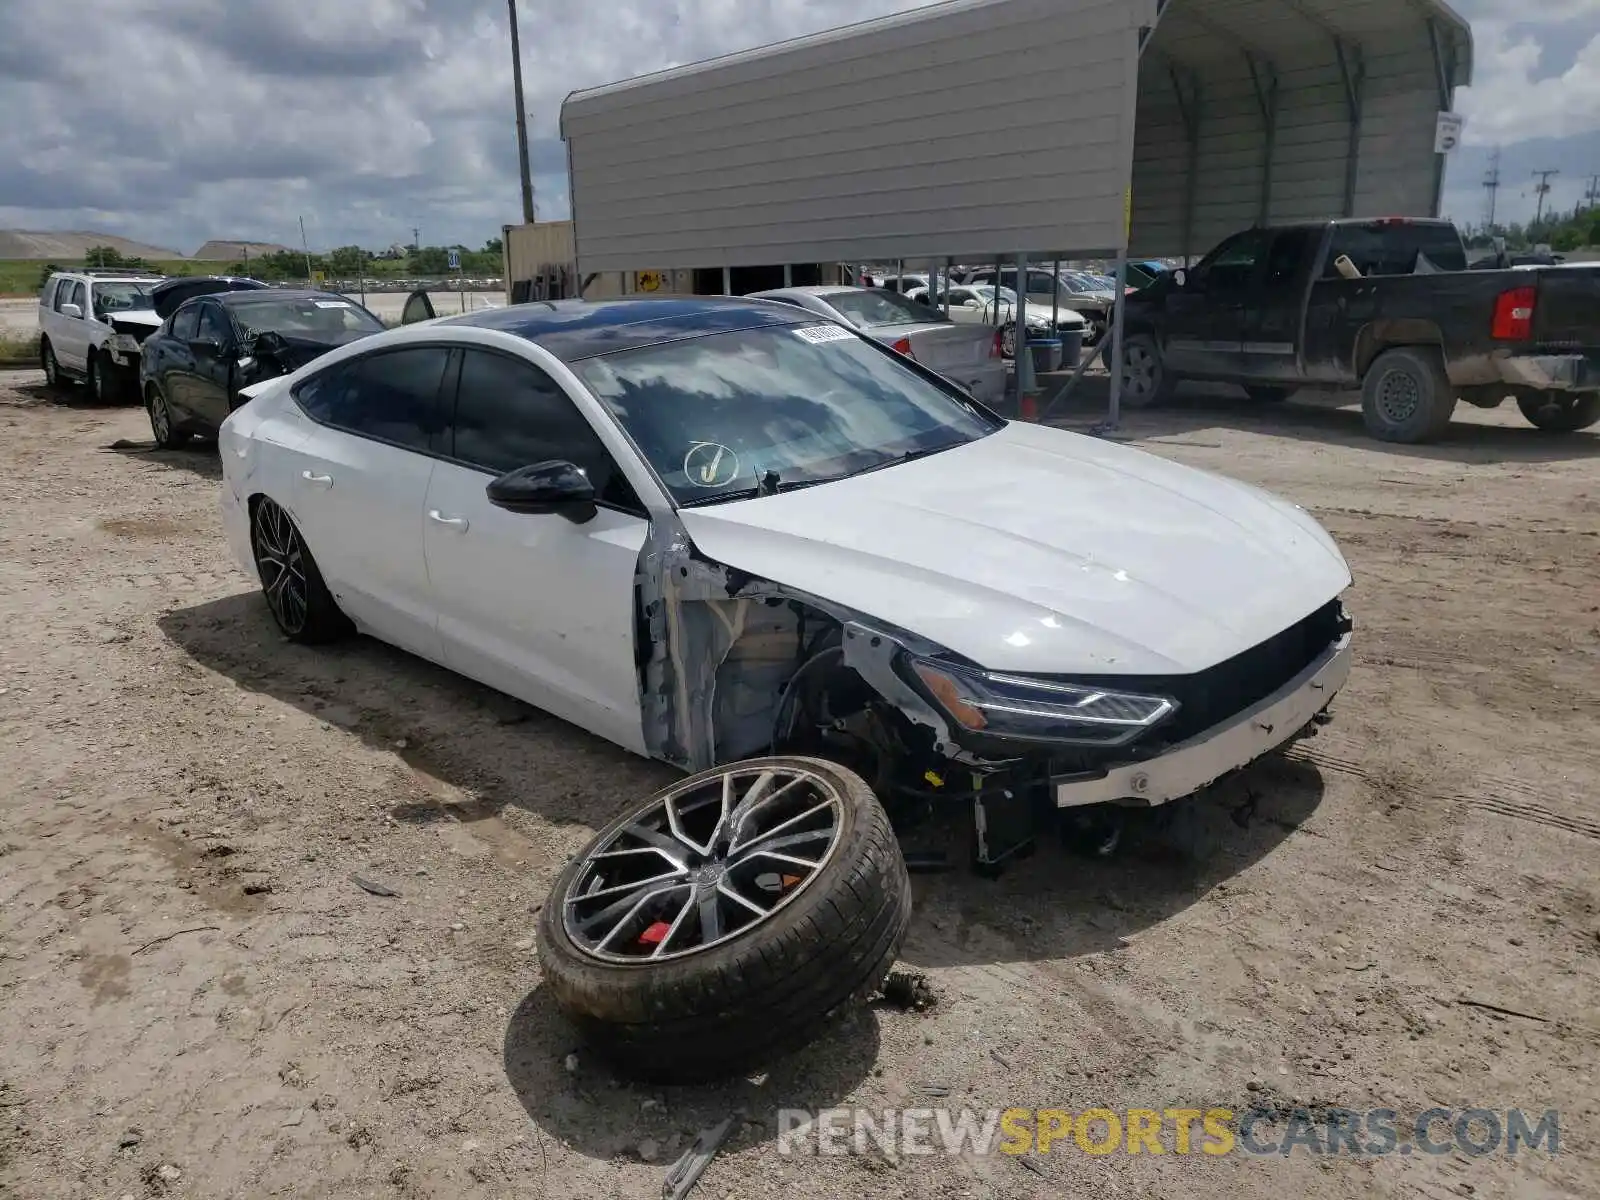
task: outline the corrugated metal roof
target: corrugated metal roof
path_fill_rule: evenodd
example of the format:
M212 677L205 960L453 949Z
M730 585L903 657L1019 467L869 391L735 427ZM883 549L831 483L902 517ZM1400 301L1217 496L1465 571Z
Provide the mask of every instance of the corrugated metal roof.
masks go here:
M563 105L579 263L584 272L1013 254L1104 255L1124 245L1132 185L1132 247L1144 255L1197 251L1225 232L1263 220L1433 209L1439 185L1432 126L1442 98L1471 78L1472 46L1468 23L1436 0L1014 0L954 1L575 93ZM1358 62L1363 116L1354 136L1346 69Z

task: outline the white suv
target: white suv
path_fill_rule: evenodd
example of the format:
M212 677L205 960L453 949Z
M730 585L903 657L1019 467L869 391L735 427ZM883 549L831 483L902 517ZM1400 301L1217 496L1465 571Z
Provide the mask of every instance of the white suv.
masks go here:
M41 364L51 387L60 387L75 379L83 379L98 400L110 401L138 395L138 371L141 342L162 323L152 308L150 293L165 278L158 274L86 270L53 273L41 293L38 313Z

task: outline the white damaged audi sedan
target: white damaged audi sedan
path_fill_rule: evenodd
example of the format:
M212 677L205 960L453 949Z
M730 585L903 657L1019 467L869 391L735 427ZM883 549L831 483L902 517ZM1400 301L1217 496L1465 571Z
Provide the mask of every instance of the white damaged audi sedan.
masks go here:
M781 303L738 298L635 298L524 304L396 329L331 352L290 375L256 386L220 430L225 525L236 557L261 581L272 615L287 638L316 643L358 630L481 681L636 752L694 771L770 753L823 757L856 768L886 800L1031 798L1061 808L1157 805L1190 795L1325 722L1351 664L1351 625L1340 602L1352 576L1331 537L1302 509L1253 487L1103 440L1000 418L951 382L843 325Z

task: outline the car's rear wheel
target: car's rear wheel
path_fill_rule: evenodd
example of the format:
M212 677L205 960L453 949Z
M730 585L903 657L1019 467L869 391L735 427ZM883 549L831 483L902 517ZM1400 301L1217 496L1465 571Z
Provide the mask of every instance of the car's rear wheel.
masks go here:
M269 498L262 498L255 504L252 516L252 550L269 609L282 633L291 640L312 645L334 641L351 631L351 623L339 609L299 531L287 512Z
M735 763L690 777L637 804L606 826L562 872L539 916L539 946L543 976L557 1005L573 1020L590 1046L623 1074L665 1082L693 1082L746 1073L809 1042L839 1013L879 988L892 965L910 920L911 896L906 868L884 810L861 777L833 763L807 757L776 757Z
M1600 393L1570 394L1553 391L1518 397L1517 403L1525 418L1536 427L1547 432L1576 432L1600 422Z
M156 384L152 383L147 389L146 404L154 441L157 448L167 450L180 448L188 442L190 434L178 428L164 393Z
M1363 380L1363 419L1369 433L1380 440L1394 443L1415 444L1431 441L1441 435L1449 425L1457 397L1446 374L1440 350L1432 347L1402 347L1383 352L1370 366Z
M1152 335L1141 333L1125 337L1123 344L1123 382L1121 400L1123 406L1133 409L1148 407L1163 401L1171 393L1173 382L1164 366L1160 349Z
M52 344L46 339L41 339L41 368L45 375L47 388L54 391L63 391L67 386L68 382L62 374Z

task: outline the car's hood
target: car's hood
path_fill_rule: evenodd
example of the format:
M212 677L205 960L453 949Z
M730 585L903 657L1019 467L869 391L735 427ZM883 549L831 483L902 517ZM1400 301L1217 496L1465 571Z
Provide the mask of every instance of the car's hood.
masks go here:
M1106 441L1015 422L986 439L929 458L778 496L681 511L683 523L699 551L727 565L846 606L933 641L988 668L1021 673L1186 674L1220 663L1304 618L1349 586L1349 570L1332 540L1306 512L1253 487Z
M162 324L163 318L157 313L152 310L135 309L137 310L123 310L105 314L103 320L114 326L120 324L127 324L155 328Z
M242 277L216 276L194 276L169 279L151 290L154 311L164 320L184 302L197 296L230 291L262 289L269 287L265 282Z

